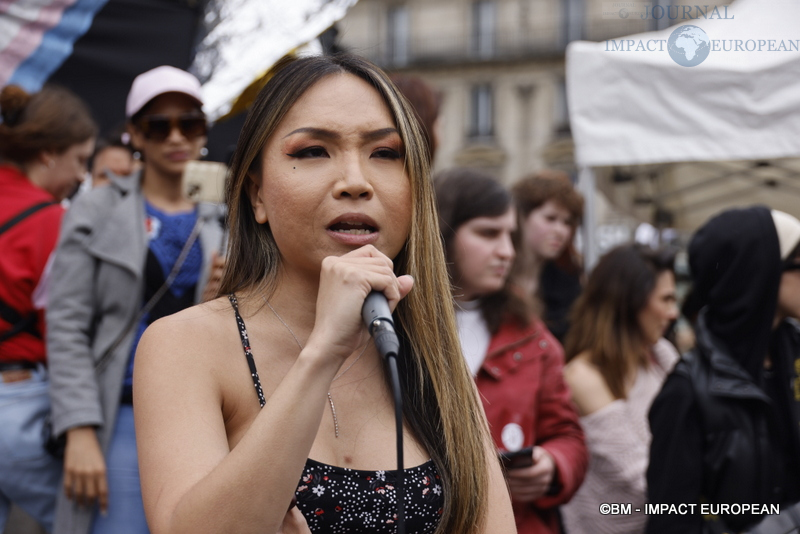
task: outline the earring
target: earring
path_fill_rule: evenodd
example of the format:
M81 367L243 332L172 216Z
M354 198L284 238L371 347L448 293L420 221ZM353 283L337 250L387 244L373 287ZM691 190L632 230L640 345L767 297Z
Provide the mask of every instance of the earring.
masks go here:
M141 160L141 153L138 151L134 151L132 155L133 159L137 161Z
M207 147L202 147L200 150L200 155L201 157L205 157L208 155L209 151Z

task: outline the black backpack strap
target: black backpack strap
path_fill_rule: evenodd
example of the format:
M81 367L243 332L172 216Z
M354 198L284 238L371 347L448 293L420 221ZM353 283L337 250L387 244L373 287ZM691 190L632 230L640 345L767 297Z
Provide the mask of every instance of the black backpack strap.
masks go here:
M43 209L57 203L54 201L47 201L32 206L24 210L4 223L0 228L0 234L2 234L26 218Z
M11 325L10 329L0 333L0 343L1 343L21 333L25 332L41 340L42 336L36 327L37 318L37 314L34 312L25 317L20 316L18 312L0 299L0 318Z
M23 317L14 309L0 299L0 319L11 325L10 329L0 333L0 343L5 341L21 333L26 332L40 339L42 336L36 327L37 315L35 312ZM28 217L39 211L57 203L54 201L47 201L32 206L24 210L11 218L0 226L0 234L4 233Z

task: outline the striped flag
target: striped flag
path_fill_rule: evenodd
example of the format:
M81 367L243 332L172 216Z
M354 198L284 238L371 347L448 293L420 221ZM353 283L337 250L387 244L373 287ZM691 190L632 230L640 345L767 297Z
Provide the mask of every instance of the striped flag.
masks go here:
M20 85L30 92L38 91L50 77L72 53L73 45L89 28L95 15L108 0L0 0L0 87L10 84Z

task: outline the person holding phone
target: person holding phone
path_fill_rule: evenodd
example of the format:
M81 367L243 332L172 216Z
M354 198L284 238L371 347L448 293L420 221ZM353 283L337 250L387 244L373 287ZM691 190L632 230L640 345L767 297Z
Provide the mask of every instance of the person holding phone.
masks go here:
M662 335L677 317L673 254L665 250L653 250L643 245L629 244L613 249L601 258L590 275L585 289L575 305L572 325L566 340L567 365L564 374L581 416L591 460L586 479L570 503L561 508L566 530L571 534L643 534L647 516L641 512L623 516L601 515L600 506L604 503L630 503L633 508L643 509L646 501L645 477L651 436L647 418L649 408L667 375L678 360L677 351Z
M559 528L556 507L568 501L582 483L588 460L583 434L567 388L562 378L563 354L561 346L540 320L533 315L530 304L507 282L515 257L514 237L517 230L517 218L510 193L492 177L476 170L454 169L439 174L435 181L441 229L452 282L461 347L482 398L494 441L504 464L518 531L522 534L558 534Z
M274 74L259 93L241 131L227 186L231 231L226 269L219 298L159 320L148 328L137 351L134 390L143 493L148 520L154 533L397 533L398 475L403 479L406 533L502 534L514 532L511 506L474 387L459 350L443 254L440 245L424 138L409 106L380 69L355 55L288 58L272 68ZM361 318L365 299L372 290L385 293L402 346L398 360L403 396L404 465L397 471L395 408L382 360Z
M111 184L83 193L66 215L55 257L47 315L48 325L47 343L51 356L53 433L66 436L63 485L56 513L55 532L72 534L103 533L148 533L141 499L133 418L132 383L134 354L140 337L149 323L215 295L224 264L216 253L224 233L220 220L223 211L219 205L191 202L183 193L183 173L188 161L197 159L206 141L207 124L202 109L201 85L193 75L173 67L162 66L139 75L133 82L127 101L128 128L133 147L143 155L143 169L129 177L110 176Z

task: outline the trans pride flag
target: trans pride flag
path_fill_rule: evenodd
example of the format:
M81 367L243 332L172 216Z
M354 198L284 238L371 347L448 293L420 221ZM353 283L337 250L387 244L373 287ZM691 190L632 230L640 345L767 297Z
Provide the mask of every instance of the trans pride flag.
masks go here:
M0 87L10 84L20 85L29 92L37 92L46 83L57 84L73 91L88 104L103 133L112 130L123 122L126 95L135 76L158 65L171 65L195 73L202 83L206 112L212 120L237 116L238 121L222 121L211 130L209 137L209 158L224 162L231 145L235 145L246 109L261 86L272 64L285 54L296 52L307 43L313 43L306 48L322 50L315 38L340 19L358 0L0 0Z
M30 92L39 90L48 79L72 53L74 42L88 30L96 13L103 7L108 0L0 0L0 87L10 84L20 85Z

